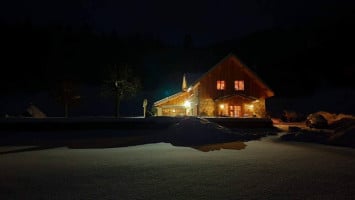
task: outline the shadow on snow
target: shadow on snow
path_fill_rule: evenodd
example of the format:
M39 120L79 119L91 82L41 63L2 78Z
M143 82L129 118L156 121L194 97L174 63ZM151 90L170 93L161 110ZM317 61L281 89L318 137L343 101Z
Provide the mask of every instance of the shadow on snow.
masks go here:
M224 149L241 150L246 148L245 141L258 139L271 133L275 133L275 130L269 129L257 129L253 131L249 129L230 129L210 121L206 119L189 117L170 120L167 124L165 120L163 128L142 129L138 129L131 124L132 128L117 129L87 130L33 131L19 131L2 133L1 146L22 146L24 147L11 150L0 151L0 154L19 153L29 151L34 151L62 147L66 147L74 149L111 148L125 147L163 142L172 144L173 146L184 147L189 147L204 152Z

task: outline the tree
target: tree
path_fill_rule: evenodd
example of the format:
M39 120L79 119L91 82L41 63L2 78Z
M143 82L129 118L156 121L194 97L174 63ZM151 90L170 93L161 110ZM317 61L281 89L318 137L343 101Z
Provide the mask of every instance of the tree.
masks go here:
M80 95L78 95L78 88L77 84L73 81L69 80L64 80L60 82L59 83L56 88L55 95L57 99L60 103L64 105L64 113L65 117L68 117L69 115L69 106L73 105L79 102L80 98Z
M114 96L115 98L115 115L117 119L120 115L120 104L123 99L126 99L132 97L137 93L140 88L140 82L138 78L133 75L133 72L131 68L127 65L117 66L118 65L113 65L108 68L108 73L107 78L103 83L103 95L106 96Z

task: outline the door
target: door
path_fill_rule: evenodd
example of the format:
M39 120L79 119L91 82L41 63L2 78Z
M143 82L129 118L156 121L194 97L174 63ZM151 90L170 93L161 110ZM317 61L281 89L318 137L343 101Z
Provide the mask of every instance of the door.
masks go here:
M233 105L232 104L229 108L229 116L232 117L241 117L241 106Z

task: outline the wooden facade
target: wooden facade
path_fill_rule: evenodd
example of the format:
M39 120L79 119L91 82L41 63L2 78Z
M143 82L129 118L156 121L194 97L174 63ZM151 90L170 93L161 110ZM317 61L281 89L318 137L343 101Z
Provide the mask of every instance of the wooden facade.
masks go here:
M266 112L265 103L265 99L274 95L273 91L254 73L237 59L232 53L223 59L202 76L194 83L191 84L190 87L183 87L183 91L154 103L154 105L157 109L157 115L174 116L184 115L203 116L247 117L265 117ZM183 81L186 81L184 76Z

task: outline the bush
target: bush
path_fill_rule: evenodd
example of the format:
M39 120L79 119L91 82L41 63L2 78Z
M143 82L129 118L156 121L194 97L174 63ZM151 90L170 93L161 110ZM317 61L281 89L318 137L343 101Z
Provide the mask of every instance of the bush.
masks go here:
M328 122L324 116L320 114L315 113L308 115L308 117L306 119L306 126L312 128L327 128L328 126Z

